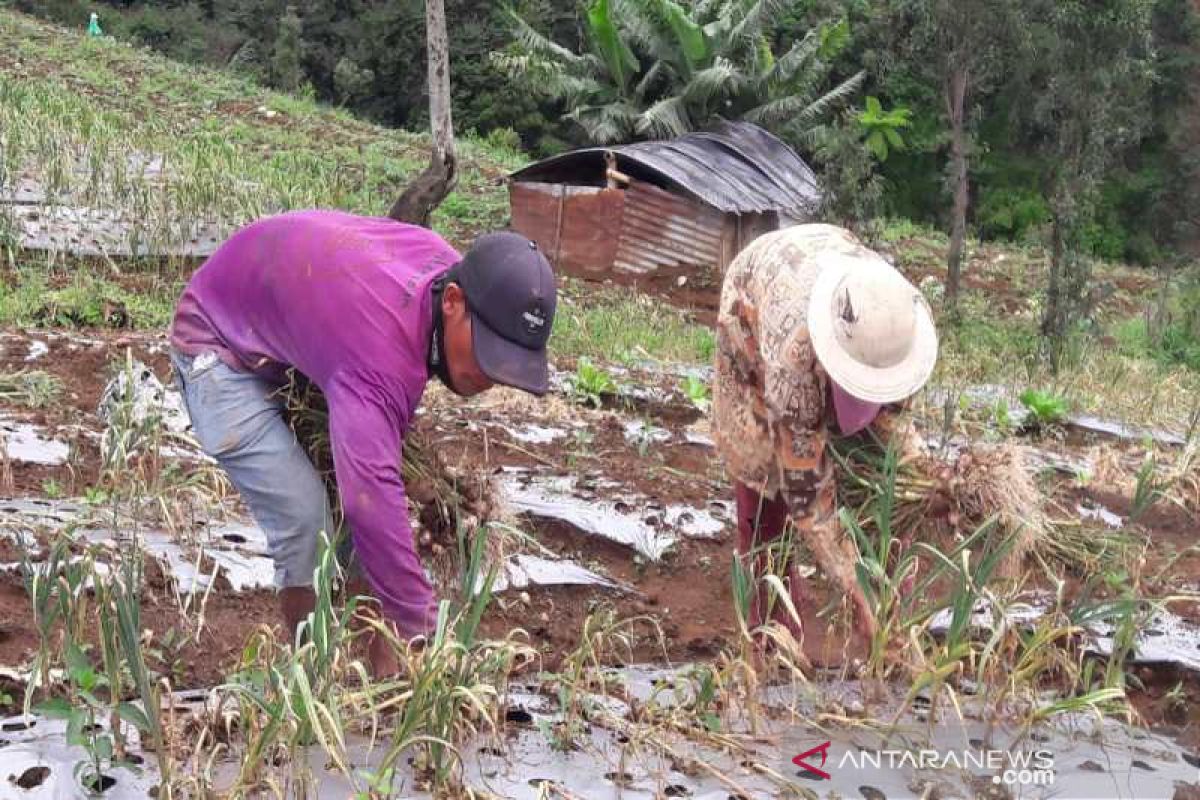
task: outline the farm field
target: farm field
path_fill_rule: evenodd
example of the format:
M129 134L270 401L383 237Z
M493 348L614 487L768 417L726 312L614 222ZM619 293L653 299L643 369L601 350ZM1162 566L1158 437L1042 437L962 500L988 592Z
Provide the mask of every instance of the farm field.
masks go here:
M913 409L926 446L915 463L874 462L847 444L845 514L873 542L892 536L887 509L906 508L917 542L865 553L884 636L870 643L851 635L843 602L818 572L808 576L803 642L757 655L740 614L755 579L733 568L734 497L712 443L708 405L718 276L697 276L684 296L668 287L563 281L552 347L552 393L540 402L501 388L467 402L431 383L418 416L417 435L457 477L484 482L503 510L486 535L505 544L491 563L464 530L454 553L429 534L414 503L414 528L429 563L452 560L438 636L420 651L395 642L404 669L392 681L369 680L352 611L328 552L318 571L318 606L302 643L282 635L264 538L220 473L193 442L170 375L165 333L179 289L210 247L244 222L278 210L330 206L379 215L426 158L426 141L218 73L179 65L117 42L86 39L0 7L0 586L0 797L311 797L724 798L795 797L1200 797L1200 465L1200 378L1154 358L1138 334L1155 289L1144 271L1113 264L1097 269L1100 330L1081 340L1057 376L1039 365L1036 334L1045 251L970 242L962 323L944 333L938 372ZM436 213L433 226L458 248L506 222L505 174L522 163L520 154L467 137L459 187ZM908 762L884 769L847 763L850 753L928 749L1051 753L1052 766L1015 769ZM936 295L946 237L903 222L890 222L878 245L912 281ZM988 556L1022 522L1039 530L1016 575L999 576ZM792 760L827 741L828 755L826 782ZM904 576L919 564L915 591Z

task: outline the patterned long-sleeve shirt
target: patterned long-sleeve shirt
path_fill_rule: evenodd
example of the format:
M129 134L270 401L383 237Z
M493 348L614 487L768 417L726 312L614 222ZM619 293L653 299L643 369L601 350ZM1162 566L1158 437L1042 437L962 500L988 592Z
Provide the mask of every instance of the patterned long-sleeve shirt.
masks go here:
M821 519L833 514L835 502L832 462L826 455L827 440L837 428L828 379L815 354L808 334L807 313L810 295L821 267L815 255L831 251L874 259L879 258L848 231L831 225L812 224L789 227L759 237L731 263L725 276L718 315L714 390L714 438L731 478L767 497L783 496L794 513L805 511ZM888 408L874 423L878 429L894 427L895 417Z

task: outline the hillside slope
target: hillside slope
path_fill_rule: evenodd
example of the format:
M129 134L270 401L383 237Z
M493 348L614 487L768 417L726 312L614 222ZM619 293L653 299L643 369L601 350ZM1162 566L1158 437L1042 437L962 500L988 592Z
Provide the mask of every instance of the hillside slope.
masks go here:
M426 138L364 122L343 111L268 90L226 72L180 64L110 38L91 39L0 6L0 131L4 136L2 184L23 173L36 175L50 194L76 193L84 206L177 220L203 218L229 229L266 212L305 207L335 207L382 215L408 179L425 165ZM521 162L520 155L467 138L460 141L461 184L435 217L435 227L459 246L480 230L504 224L507 212L501 177ZM131 167L149 163L162 164L161 173Z

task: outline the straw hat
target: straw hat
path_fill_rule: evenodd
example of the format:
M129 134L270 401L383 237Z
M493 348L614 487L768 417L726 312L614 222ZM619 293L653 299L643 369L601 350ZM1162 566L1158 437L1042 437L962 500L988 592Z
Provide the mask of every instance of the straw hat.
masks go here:
M881 258L858 257L832 251L819 256L820 270L810 295L808 318L810 338L817 358L831 379L849 394L868 403L890 403L902 400L917 392L931 376L937 357L937 334L929 307L920 291Z

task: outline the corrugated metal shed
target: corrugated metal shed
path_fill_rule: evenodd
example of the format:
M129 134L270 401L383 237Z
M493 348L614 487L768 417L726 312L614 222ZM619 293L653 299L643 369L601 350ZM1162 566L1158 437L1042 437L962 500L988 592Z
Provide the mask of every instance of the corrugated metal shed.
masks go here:
M709 131L688 134L673 140L580 149L538 162L511 174L514 182L568 183L578 185L603 185L606 153L615 154L618 169L631 177L669 189L679 190L722 212L740 214L775 212L798 218L812 216L821 201L821 191L812 169L787 145L760 127L744 122L726 122Z

